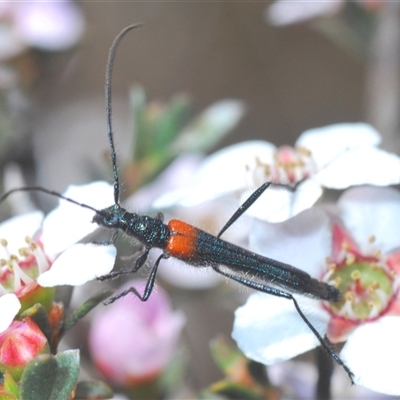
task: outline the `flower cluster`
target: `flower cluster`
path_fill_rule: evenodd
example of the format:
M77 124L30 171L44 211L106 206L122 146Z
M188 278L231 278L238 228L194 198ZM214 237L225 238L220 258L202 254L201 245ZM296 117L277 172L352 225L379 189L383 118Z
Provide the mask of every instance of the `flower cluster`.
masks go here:
M400 158L378 148L380 136L371 126L359 123L334 125L304 132L293 147L286 146L278 148L267 142L249 142L235 145L216 153L203 161L189 185L164 194L156 202L157 206L199 207L204 201L242 203L256 187L266 182L273 184L246 213L253 219L250 232L234 237L242 244L246 235L249 250L303 270L313 277L338 289L341 298L335 303L293 294L302 311L322 337L327 337L333 344L344 343L339 356L354 375L355 384L386 394L400 394L394 362L400 355L396 342L400 332L400 238L400 192L387 186L400 183ZM63 307L53 302L56 285L80 285L111 270L116 256L116 247L77 243L97 227L91 223L93 211L62 200L57 208L45 217L37 212L0 224L1 265L0 282L0 369L5 377L1 390L17 398L36 378L38 363L68 364L69 377L62 386L67 398L76 384L79 371L79 353L75 351L60 353L50 357L59 341L63 317ZM182 313L172 311L166 294L161 289L144 304L133 296L126 296L93 320L89 340L93 362L109 381L126 388L155 383L171 361L184 321ZM247 357L267 365L286 360L318 346L320 342L301 317L291 301L258 292L249 297L246 304L236 311L232 336ZM101 181L82 187L70 187L64 195L99 210L109 205L111 186ZM347 189L334 204L320 202L326 188ZM146 283L129 282L121 291L133 286L143 293ZM203 286L206 280L199 279L192 285L188 275L186 284L193 287ZM83 306L74 319L82 318L92 306ZM38 315L46 315L44 324Z
M281 222L314 205L323 193L323 188L344 189L351 186L367 184L381 186L391 185L399 182L400 158L379 149L380 135L372 126L362 123L339 124L306 131L298 139L293 147L285 146L278 148L269 142L257 141L250 141L233 145L213 154L202 163L192 181L192 185L166 193L155 202L154 206L160 208L178 204L187 207L226 196L237 197L238 205L243 203L255 189L265 182L289 185L299 184L293 192L279 186L269 188L248 211L248 215L270 222Z
M0 225L0 250L1 254L0 287L0 370L6 377L0 390L19 398L23 390L38 380L34 366L38 366L40 356L44 355L43 363L61 363L66 362L63 357L68 359L70 375L59 383L68 395L73 390L79 371L75 367L80 363L75 353L60 353L54 357L49 355L55 352L59 341L64 319L62 305L54 303L55 285L80 285L100 275L110 272L114 265L116 250L114 246L98 246L75 243L97 228L90 221L90 210L82 209L60 200L60 205L44 218L42 212L35 212L8 220ZM111 189L110 185L103 182L96 182L84 187L70 187L65 194L82 202L87 201L100 208L104 207Z
M400 183L400 158L378 148L381 136L370 125L359 123L334 125L305 132L298 139L294 148L287 146L278 148L267 142L247 142L228 147L207 158L200 167L192 186L166 193L156 203L159 207L175 204L188 207L204 201L231 197L242 203L255 188L268 181L275 182L247 212L254 220L248 243L248 248L255 252L302 269L312 276L337 288L341 294L340 301L332 303L294 295L303 312L323 338L325 334L333 344L345 342L339 356L353 373L355 383L369 389L388 394L400 394L400 387L396 378L394 362L400 354L396 343L400 328L399 286L400 280L400 219L400 192L386 186ZM301 319L292 302L280 297L257 293L250 296L246 304L236 311L233 335L239 346L248 357L268 365L288 359L318 346L320 342ZM347 189L335 204L320 202L325 189Z
M37 303L41 303L50 312L54 295L54 286L63 285L80 285L100 275L110 272L114 264L116 250L114 246L99 246L76 243L97 228L91 222L90 216L93 212L86 209L81 209L64 201L60 201L60 205L43 219L42 212L36 212L11 219L0 225L1 262L0 289L3 296L0 299L0 312L2 316L2 332L6 329L16 315ZM83 202L87 201L101 208L105 206L105 202L110 192L110 185L103 182L96 182L84 187L76 187L72 186L66 191L65 195Z

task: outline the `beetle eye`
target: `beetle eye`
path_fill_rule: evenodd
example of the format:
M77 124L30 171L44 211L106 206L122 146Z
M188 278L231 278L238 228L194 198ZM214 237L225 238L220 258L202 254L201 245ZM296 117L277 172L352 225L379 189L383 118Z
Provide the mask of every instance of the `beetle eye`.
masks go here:
M103 222L104 220L105 225L112 226L114 226L118 224L118 220L119 220L117 215L113 214L111 214L111 215L105 218L104 218Z

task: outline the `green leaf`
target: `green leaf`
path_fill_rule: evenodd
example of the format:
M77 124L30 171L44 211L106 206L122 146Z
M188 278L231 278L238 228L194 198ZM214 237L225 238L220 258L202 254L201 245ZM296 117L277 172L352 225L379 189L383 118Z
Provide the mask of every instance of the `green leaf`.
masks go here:
M152 142L152 147L151 151L156 153L156 154L165 152L165 149L172 143L174 139L181 131L187 122L190 109L191 109L189 99L185 96L181 95L179 96L175 96L171 101L169 105L157 121L157 125L154 130L154 136Z
M243 386L229 381L221 381L212 385L209 389L211 392L216 394L221 395L229 399L246 400L261 400L264 398L258 394L253 390L249 388Z
M219 368L223 371L225 375L229 375L231 370L236 368L238 365L246 363L246 359L241 352L237 350L230 346L225 338L221 337L217 337L210 342L210 346L212 355L215 361Z
M191 151L206 151L210 149L229 133L233 130L242 118L245 112L245 106L243 102L238 100L222 100L211 105L197 117L182 131L177 139L173 144L174 154L179 155L184 152Z
M0 391L0 400L18 400L18 397L8 392L1 390Z
M19 397L19 389L18 385L13 378L12 375L7 372L5 372L4 379L3 388L4 386L4 391L8 394L14 395L16 399L17 398ZM0 398L1 400L1 395ZM7 398L9 397L4 397Z
M204 389L194 397L194 399L199 400L219 400L224 399L224 398L208 389Z
M42 355L36 358L27 365L21 378L20 384L21 400L67 400L76 385L79 373L79 350L68 350L55 356L47 355Z
M112 290L104 290L94 296L88 300L69 317L65 322L62 330L61 337L70 329L81 319L95 307L104 300L111 296L113 292Z
M21 300L21 308L18 315L20 315L26 310L36 304L41 304L45 309L48 314L51 311L56 290L56 287L43 287L37 286L34 290L28 291L25 295L21 297L20 302Z
M167 103L154 101L147 103L144 89L138 86L134 86L130 92L130 101L133 112L133 122L135 135L133 159L137 164L143 162L149 158L164 156L167 147L172 143L174 139L181 131L187 122L190 109L190 102L186 96L182 95L178 95L174 97ZM168 156L165 162L171 161Z
M134 86L130 92L130 100L132 111L134 131L134 142L131 161L124 166L124 179L127 193L132 193L156 177L178 156L185 152L201 152L208 151L226 135L231 132L241 119L245 111L244 103L237 100L224 100L213 104L189 122L189 117L192 107L192 101L183 94L177 95L167 102L147 101L145 91L140 86Z
M113 391L105 382L92 380L90 381L86 381L78 383L75 395L75 399L108 399L113 397Z
M44 307L40 304L36 304L26 310L21 314L21 318L30 317L38 326L42 332L45 336L50 346L51 346L52 338L51 329L47 313Z

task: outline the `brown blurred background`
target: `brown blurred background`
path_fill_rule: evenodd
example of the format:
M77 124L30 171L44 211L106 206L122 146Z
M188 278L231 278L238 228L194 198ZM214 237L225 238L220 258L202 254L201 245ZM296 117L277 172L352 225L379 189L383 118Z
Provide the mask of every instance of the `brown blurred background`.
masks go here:
M124 134L129 133L128 90L133 83L141 83L146 90L150 99L160 98L166 100L175 93L183 91L191 95L199 111L218 99L229 97L245 100L249 111L237 129L220 146L243 140L259 138L278 144L293 144L300 133L307 129L338 122L363 120L364 67L360 62L305 25L280 28L269 27L263 16L266 3L209 2L161 3L116 2L112 3L84 2L82 6L87 22L87 31L81 46L68 56L64 55L45 72L35 95L37 110L34 127L34 150L38 165L38 183L59 190L64 190L69 183L82 183L93 177L103 150L108 152L104 108L104 73L108 49L115 35L125 26L137 22L144 22L144 27L136 31L123 41L119 49L113 75L114 105L114 120L120 153L125 147Z

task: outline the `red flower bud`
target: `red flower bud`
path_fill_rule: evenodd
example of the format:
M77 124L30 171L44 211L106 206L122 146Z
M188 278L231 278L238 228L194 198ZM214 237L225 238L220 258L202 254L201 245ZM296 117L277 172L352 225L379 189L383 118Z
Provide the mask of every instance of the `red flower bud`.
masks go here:
M40 354L49 352L49 346L46 338L42 332L36 324L31 318L27 317L21 321L13 321L9 328L7 330L0 334L0 368L3 372L7 371L12 375L15 380L18 380L21 376L25 366L28 363L34 358Z

